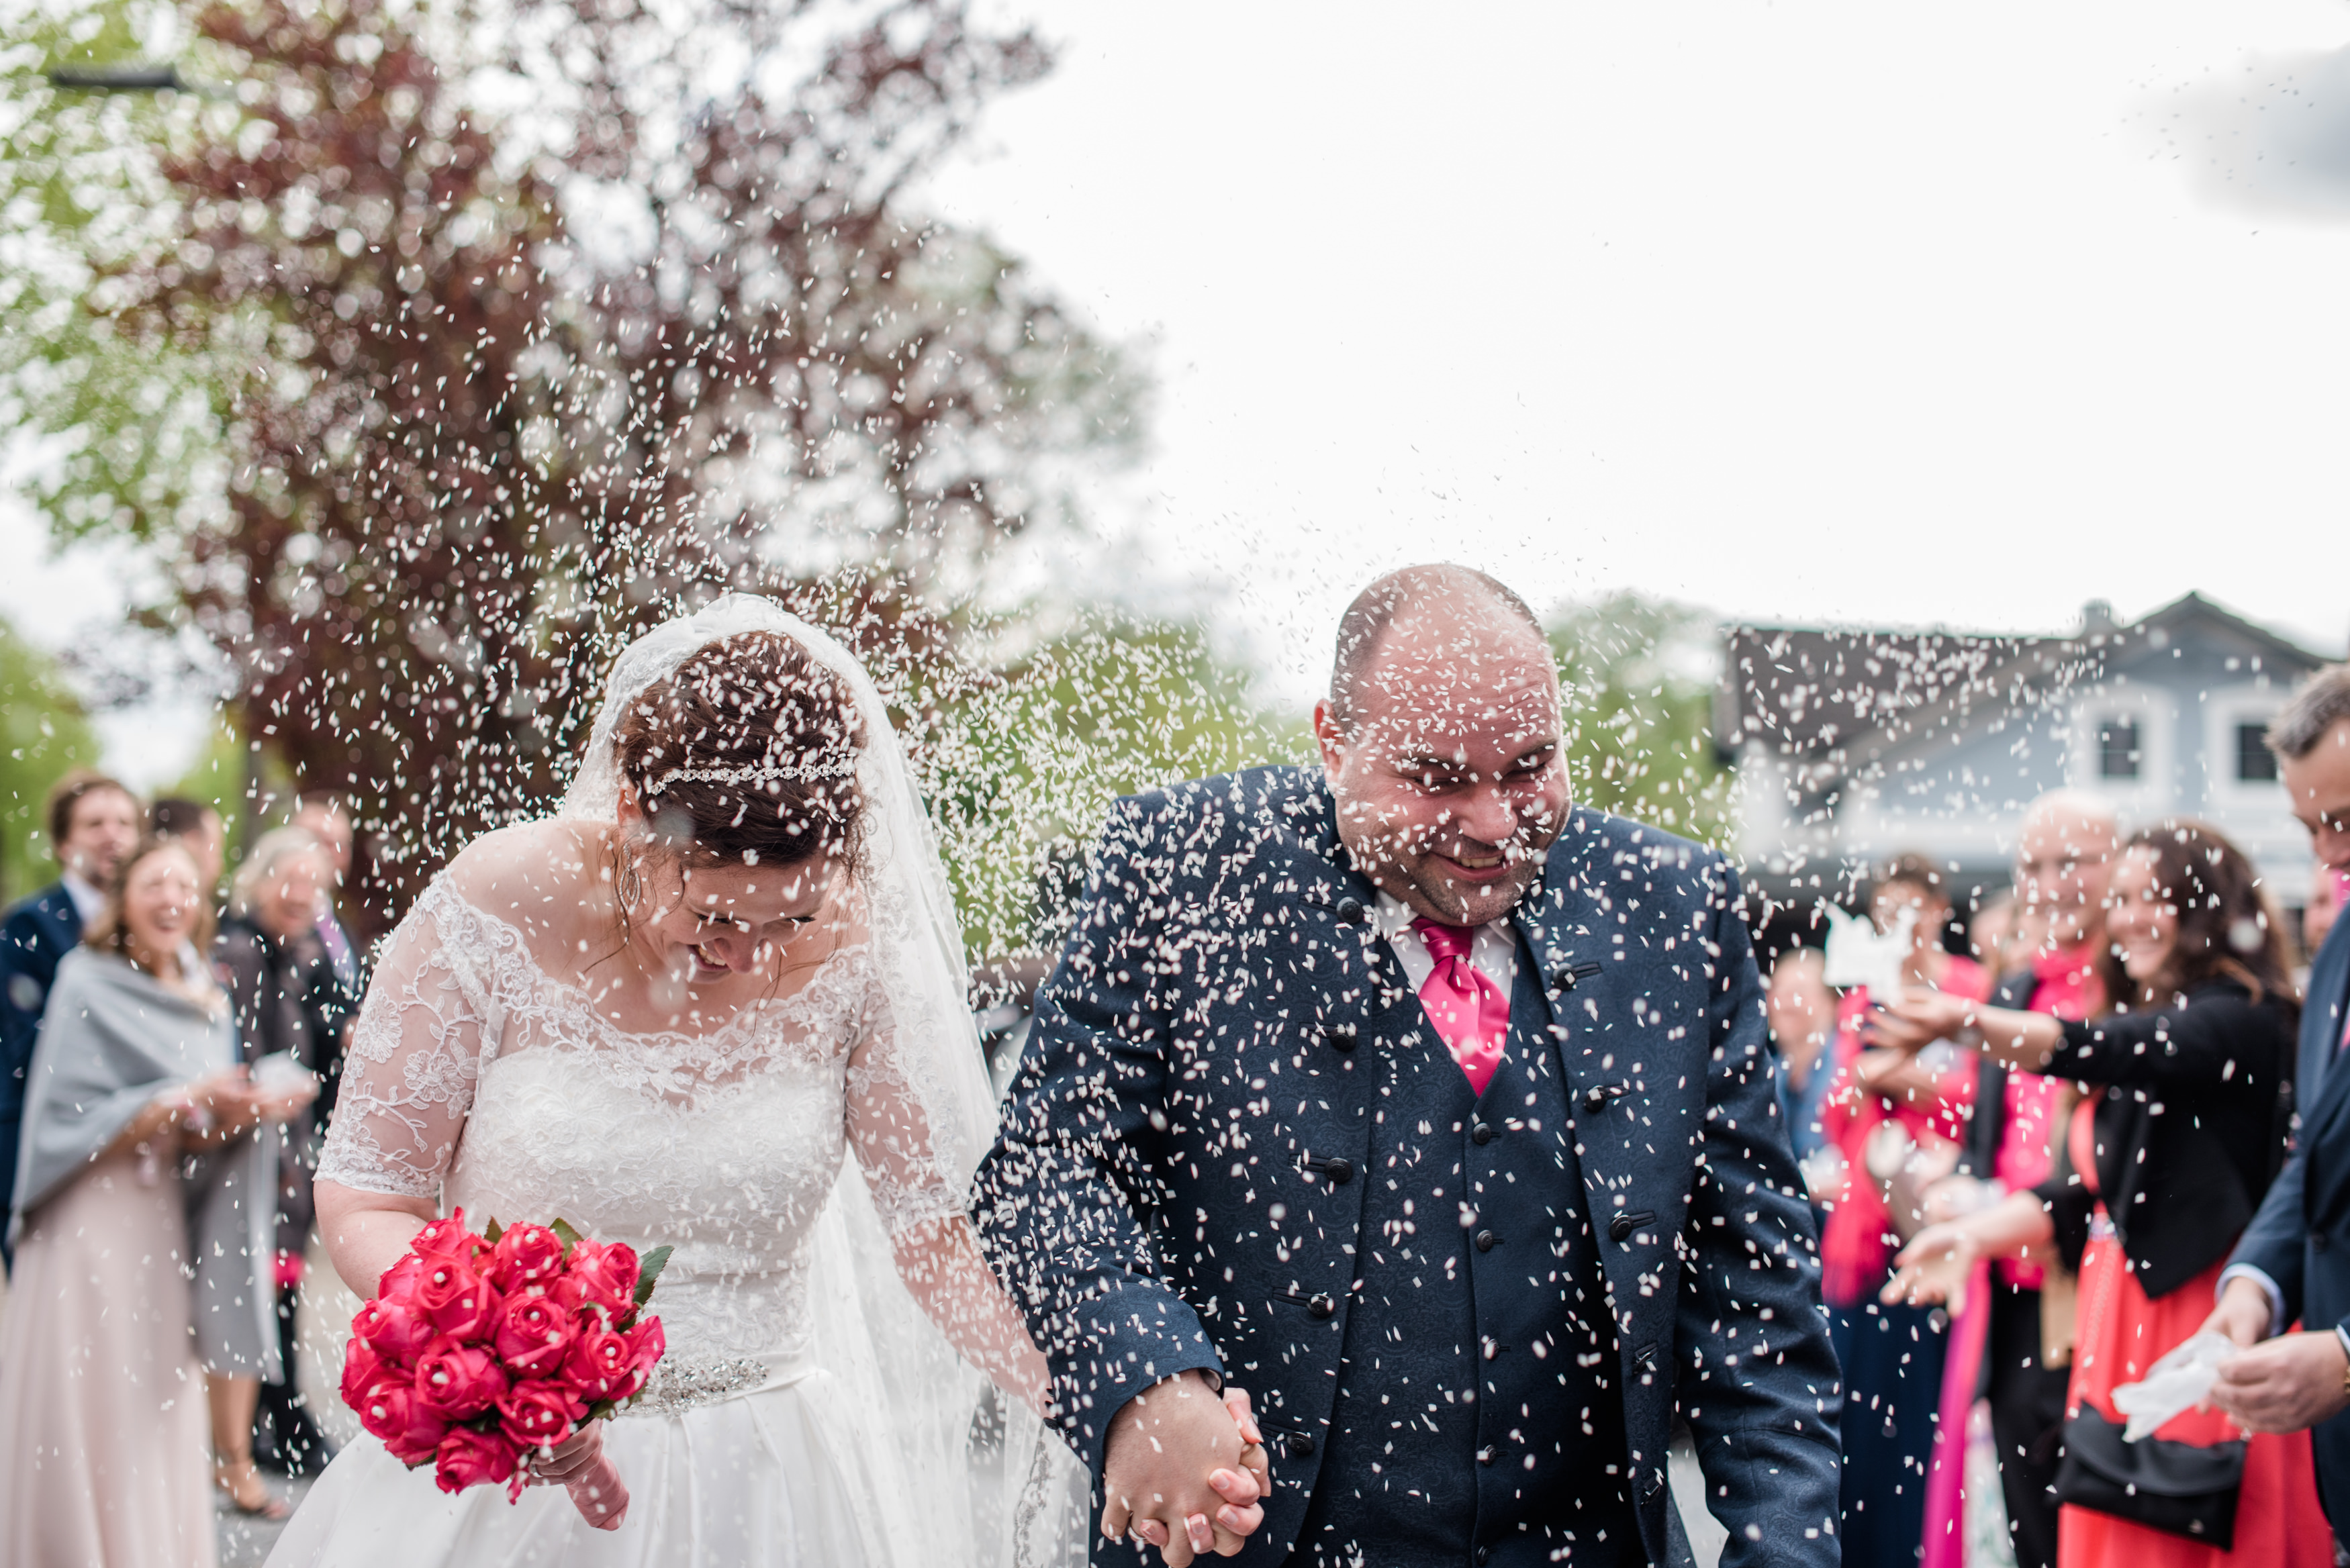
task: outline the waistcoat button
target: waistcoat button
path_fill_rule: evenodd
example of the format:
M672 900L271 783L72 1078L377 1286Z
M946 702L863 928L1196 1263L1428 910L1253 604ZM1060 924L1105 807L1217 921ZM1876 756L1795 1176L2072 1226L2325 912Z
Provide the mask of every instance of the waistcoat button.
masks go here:
M1491 1230L1483 1230L1477 1232L1473 1240L1476 1249L1481 1252L1490 1251L1498 1240Z
M1629 1215L1618 1213L1609 1221L1608 1231L1611 1240L1620 1242L1627 1239L1635 1229L1635 1222Z
M1483 1341L1482 1352L1483 1358L1488 1361L1495 1360L1501 1353L1503 1347L1494 1340L1489 1337Z
M1334 913L1340 923L1349 925L1361 923L1366 919L1366 908L1360 900L1352 897L1339 898L1335 907Z
M1489 1144L1495 1136L1495 1130L1491 1124L1482 1121L1473 1124L1471 1135L1473 1142L1481 1146Z
M1479 1449L1476 1456L1478 1463L1482 1465L1491 1465L1494 1459L1494 1449L1489 1446Z
M1352 1052L1357 1046L1357 1030L1352 1024L1332 1024L1325 1027L1323 1032L1325 1042L1333 1049L1343 1054Z
M1315 1446L1314 1438L1309 1434L1302 1432L1291 1432L1284 1438L1284 1448L1287 1457L1300 1459L1312 1456Z
M1336 1305L1332 1298L1327 1293L1316 1293L1307 1303L1307 1310L1310 1316L1317 1320L1327 1320L1335 1314Z
M1324 1174L1333 1186L1344 1185L1350 1181L1354 1172L1351 1162L1344 1158L1336 1158L1328 1161L1324 1168Z

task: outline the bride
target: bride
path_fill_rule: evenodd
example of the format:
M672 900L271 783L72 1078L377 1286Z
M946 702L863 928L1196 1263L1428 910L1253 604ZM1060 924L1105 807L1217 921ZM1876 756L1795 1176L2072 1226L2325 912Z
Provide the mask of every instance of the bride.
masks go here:
M962 946L932 842L878 692L843 648L762 598L732 595L640 638L618 660L578 776L555 817L488 834L453 858L386 944L352 1038L338 1111L317 1175L318 1220L338 1274L364 1293L435 1215L463 1207L469 1226L564 1219L596 1239L676 1249L652 1298L670 1348L642 1399L536 1462L536 1479L560 1481L611 1461L625 1491L596 1501L544 1484L511 1504L501 1486L446 1495L366 1437L337 1459L285 1531L272 1565L496 1563L872 1565L1065 1559L1076 1546L1067 1456L1035 1417L1050 1396L1045 1363L983 1260L963 1208L966 1182L993 1130L994 1110L965 1009ZM1262 1466L1219 1489L1252 1529ZM993 1425L982 1374L1009 1398Z

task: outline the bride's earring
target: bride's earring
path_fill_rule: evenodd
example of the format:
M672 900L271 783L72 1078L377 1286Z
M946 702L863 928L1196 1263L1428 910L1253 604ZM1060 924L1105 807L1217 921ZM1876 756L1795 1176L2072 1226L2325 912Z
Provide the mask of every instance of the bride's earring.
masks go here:
M615 887L624 918L633 911L642 898L641 879L633 858L622 849L617 853Z

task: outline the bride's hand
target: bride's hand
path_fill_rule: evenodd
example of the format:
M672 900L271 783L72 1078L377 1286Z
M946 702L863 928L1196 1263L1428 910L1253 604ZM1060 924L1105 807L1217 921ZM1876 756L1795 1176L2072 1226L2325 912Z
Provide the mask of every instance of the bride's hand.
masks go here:
M532 1467L533 1484L564 1484L583 1518L595 1529L616 1530L624 1522L629 1498L617 1470L601 1448L601 1421L588 1421L572 1437L535 1460Z

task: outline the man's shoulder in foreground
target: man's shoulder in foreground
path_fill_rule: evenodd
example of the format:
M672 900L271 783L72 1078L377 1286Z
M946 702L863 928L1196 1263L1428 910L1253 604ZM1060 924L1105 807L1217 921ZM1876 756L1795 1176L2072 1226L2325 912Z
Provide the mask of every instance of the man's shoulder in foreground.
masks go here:
M61 882L52 884L10 905L0 918L0 930L9 947L25 948L79 923L69 892Z

